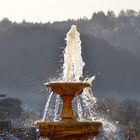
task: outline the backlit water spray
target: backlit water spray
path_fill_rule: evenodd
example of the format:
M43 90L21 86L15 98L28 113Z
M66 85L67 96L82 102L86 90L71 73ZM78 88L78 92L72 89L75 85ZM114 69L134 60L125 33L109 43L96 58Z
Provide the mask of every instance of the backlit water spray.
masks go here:
M80 34L77 30L76 26L74 25L73 24L70 30L67 34L66 40L67 44L64 52L64 56L63 73L63 77L60 79L63 79L64 82L79 82L79 81L92 83L95 78L95 76L94 76L89 79L85 78L85 80L83 80L83 69L85 64L82 59L81 42L80 38ZM122 136L120 136L119 129L112 123L108 121L96 114L94 107L94 106L97 101L96 97L94 97L93 93L91 88L88 88L84 89L82 94L78 96L76 96L74 102L73 100L77 114L78 121L87 121L85 120L92 121L99 121L103 123L103 129L102 134L99 135L100 138L98 139L106 140L104 139L113 140L123 140ZM54 120L52 121L59 120L59 118L60 118L58 114L59 114L60 109L59 109L62 103L60 99L59 95L56 95L54 98L52 94L50 94L46 103L45 109L44 111L43 120L49 121ZM52 99L55 103L55 106L51 106L51 101ZM101 135L104 134L103 136Z

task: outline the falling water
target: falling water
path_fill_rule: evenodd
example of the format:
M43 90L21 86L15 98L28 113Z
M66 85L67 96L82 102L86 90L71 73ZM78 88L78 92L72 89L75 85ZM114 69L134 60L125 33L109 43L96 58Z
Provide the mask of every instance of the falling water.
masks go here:
M60 95L56 95L55 107L54 114L54 120L59 120L59 116L60 112L59 114L60 105L61 101L59 100L61 100Z
M51 91L51 94L50 94L46 103L44 111L43 118L42 120L44 121L46 119L48 112L50 109L49 110L50 103L53 93Z
M67 45L64 52L64 56L63 73L63 79L65 82L74 81L72 82L77 82L81 81L81 77L83 80L83 68L85 64L82 59L81 49L81 45L80 34L77 30L76 26L74 25L72 25L70 30L67 34L66 41L67 41ZM105 140L107 138L111 140L112 139L116 136L116 140L119 140L120 138L117 132L118 132L119 129L112 123L108 121L96 114L95 109L94 111L94 106L97 101L96 97L94 97L92 92L91 88L88 88L84 89L82 94L78 97L78 95L75 100L77 107L78 120L81 121L85 120L90 121L101 121L103 124L103 130L102 134L104 133L107 135L104 139L101 135L99 139ZM56 98L55 106L54 119L58 119L58 115L60 103L60 99L58 95ZM52 94L51 93L46 104L43 119L44 120L47 113L47 110L49 110L49 106L51 98L52 98ZM95 76L94 76L89 79L86 78L83 82L88 82L92 84L92 82L95 78ZM111 134L113 134L112 136L111 138ZM121 140L123 140L122 137Z
M78 114L78 118L81 119L83 118L83 111L81 103L80 96L76 96L77 109Z

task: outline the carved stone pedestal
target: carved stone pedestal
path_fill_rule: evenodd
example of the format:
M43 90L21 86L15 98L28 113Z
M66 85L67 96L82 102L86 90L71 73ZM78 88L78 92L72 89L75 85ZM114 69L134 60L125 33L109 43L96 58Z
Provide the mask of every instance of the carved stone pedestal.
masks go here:
M88 83L84 82L61 82L55 83L57 82L53 82L49 83L46 83L45 85L50 87L54 93L59 94L62 99L63 105L61 115L61 121L59 122L53 122L39 121L34 124L37 126L37 127L41 137L47 137L51 140L89 140L89 138L93 138L95 136L99 133L99 128L101 127L101 123L99 122L80 122L76 121L76 119L74 115L71 102L75 96L82 93L83 89L92 86Z

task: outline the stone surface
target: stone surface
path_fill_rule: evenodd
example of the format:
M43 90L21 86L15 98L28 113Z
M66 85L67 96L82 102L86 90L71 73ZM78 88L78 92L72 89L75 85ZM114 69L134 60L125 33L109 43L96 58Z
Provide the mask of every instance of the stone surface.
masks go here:
M77 94L81 94L82 90L87 87L91 87L90 83L86 82L48 82L50 83L45 83L45 85L51 88L53 92L54 93L58 94L64 96L62 95L67 96L73 96L71 95L75 96Z
M92 138L98 134L99 132L99 128L101 127L101 123L99 122L46 122L40 121L35 123L38 128L39 132L42 137L47 137L51 140L87 140L92 137Z

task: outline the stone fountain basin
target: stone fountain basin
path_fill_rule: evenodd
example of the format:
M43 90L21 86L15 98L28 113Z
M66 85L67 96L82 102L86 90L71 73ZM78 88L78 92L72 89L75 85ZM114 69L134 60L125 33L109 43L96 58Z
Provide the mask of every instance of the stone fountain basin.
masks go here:
M47 137L51 140L59 140L63 139L64 140L72 138L79 138L79 140L86 140L88 138L96 136L99 132L99 130L102 124L99 122L75 122L77 121L69 122L49 122L43 121L39 121L34 124L37 126L37 127L41 137Z
M91 87L91 84L87 82L49 82L44 84L46 85L44 86L47 86L51 88L54 94L55 93L56 93L60 95L65 95L65 96L69 95L74 96L77 94L81 94L83 89L87 87Z

